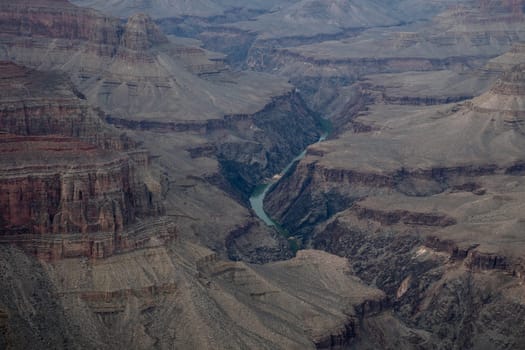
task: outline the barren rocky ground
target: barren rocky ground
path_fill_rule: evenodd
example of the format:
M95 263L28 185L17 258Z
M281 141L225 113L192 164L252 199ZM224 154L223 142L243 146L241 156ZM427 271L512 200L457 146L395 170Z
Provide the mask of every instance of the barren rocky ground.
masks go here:
M523 1L482 0L449 1L251 0L161 1L25 0L0 2L0 347L8 349L309 349L521 349L525 347L524 232L525 14ZM276 182L265 199L265 210L279 225L267 227L249 206L249 196L277 173ZM282 169L305 148L306 156L281 175ZM328 140L314 144L329 129Z

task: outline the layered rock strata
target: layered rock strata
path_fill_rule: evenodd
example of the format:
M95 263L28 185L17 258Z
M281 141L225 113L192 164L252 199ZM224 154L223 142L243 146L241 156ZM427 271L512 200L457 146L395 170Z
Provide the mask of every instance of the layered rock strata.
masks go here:
M293 174L281 180L266 202L268 211L290 231L303 238L304 244L344 256L350 260L358 276L381 289L394 301L394 314L401 327L408 327L418 334L417 339L405 340L410 344L425 342L473 349L484 343L497 343L506 348L519 348L524 343L516 327L509 326L509 334L501 327L491 334L468 327L482 324L489 313L497 307L507 310L502 319L509 320L511 308L523 308L521 288L524 268L522 250L524 178L522 172L524 139L522 129L524 66L518 65L501 76L486 93L460 104L424 106L413 106L378 103L356 117L356 121L371 127L368 131L343 133L333 140L310 147L304 160L298 164ZM444 335L456 326L472 336L473 340L462 343L452 336ZM458 308L471 319L467 324L450 315ZM461 293L460 300L450 301L450 293ZM439 310L439 302L447 305L448 310ZM496 280L502 281L499 287L494 286Z
M276 72L289 77L293 83L299 87L307 99L311 108L321 111L334 120L338 117L340 105L351 99L351 95L354 91L350 86L358 79L371 74L383 74L400 73L413 71L428 72L447 70L462 74L471 69L483 67L487 61L507 51L514 45L525 40L523 29L523 17L514 17L511 13L511 9L503 3L496 1L487 13L469 4L456 4L430 21L410 23L404 25L344 32L332 37L301 38L293 42L288 37L278 37L272 40L254 39L247 49L245 64L253 69L271 72ZM471 92L467 91L458 97L469 98L477 95L480 91L475 89ZM445 89L443 101L453 102L458 96L453 93L450 97ZM239 33L239 41L244 39L247 34ZM265 30L260 28L260 37L264 36ZM429 96L429 100L423 103L431 102L433 97ZM440 77L428 77L433 80ZM417 103L409 100L408 103Z
M148 181L149 155L147 151L137 148L137 144L104 123L100 113L93 110L82 100L77 97L68 79L59 74L38 72L5 61L0 66L0 83L3 88L0 97L0 146L2 169L0 177L1 199L0 223L3 241L17 244L44 258L61 258L71 255L102 257L136 244L128 241L128 227L140 218L145 218L162 213L162 206L159 201L160 185L152 179Z
M26 1L2 9L23 14L13 20L15 29L29 20L29 32L12 32L1 37L6 56L34 67L59 69L69 74L80 91L68 90L65 77L15 68L3 82L6 89L2 119L2 172L0 179L2 212L0 258L2 267L0 317L8 321L0 323L0 343L6 347L111 348L216 348L225 345L240 348L307 348L345 346L354 342L362 321L380 314L388 303L383 293L350 276L352 271L345 260L323 252L302 252L294 260L261 266L222 260L226 256L258 262L287 257L286 241L276 237L247 210L220 188L226 174L241 174L249 189L260 177L275 171L308 143L318 138L318 121L287 82L261 74L241 74L226 72L200 78L187 68L185 60L171 59L172 46L162 38L145 16L132 17L125 26L97 14L55 2L31 2L51 24L29 15ZM86 35L64 31L73 19L88 17L95 25ZM109 119L131 136L124 136L103 122L104 115L88 107L82 96L111 113ZM156 169L142 146L155 152ZM109 30L101 38L96 35L98 23ZM169 126L181 124L181 129L171 130ZM197 130L186 126L202 123ZM150 104L144 102L151 96L156 96ZM141 147L131 139L141 139Z
M210 178L227 177L228 186L245 198L262 179L273 175L306 146L318 138L319 123L315 115L305 107L301 98L285 80L261 73L233 73L220 67L220 59L177 38L170 40L161 33L149 17L142 15L131 16L124 25L97 12L69 5L64 7L64 12L88 18L93 28L89 33L72 31L71 38L54 28L59 24L68 28L71 17L57 14L58 5L47 7L46 1L34 4L46 17L53 18L53 24L47 24L30 16L25 6L7 3L0 9L10 21L0 40L5 50L5 57L33 67L58 69L67 72L79 90L88 101L98 106L109 115L108 121L122 128L158 132L191 132L208 139L204 143L213 143L217 153L207 155L218 159L221 165L220 174L210 174ZM202 147L202 141L186 145L189 151ZM23 21L28 21L31 29L30 33L20 30ZM296 137L289 137L292 127ZM98 35L100 31L107 34Z
M232 113L252 113L264 107L274 96L287 93L291 88L284 80L272 78L261 74L227 74L216 80L199 78L194 72L201 74L221 72L215 56L213 60L207 59L207 53L197 47L171 42L156 26L148 16L134 15L123 25L117 19L105 16L98 12L68 4L62 8L56 4L50 7L44 0L29 7L24 4L2 4L0 11L6 19L0 40L4 49L3 57L31 67L43 69L59 69L67 72L83 94L91 101L113 116L137 120L149 119L158 121L199 120L216 119ZM228 90L220 88L224 81L231 84ZM30 16L33 10L38 10L39 16ZM189 60L184 56L190 53L194 56ZM84 29L65 30L72 27ZM24 31L26 21L29 29ZM80 23L72 18L81 18Z
M8 61L2 61L0 65L0 84L1 88L0 97L2 104L0 108L0 131L21 136L43 136L52 134L75 138L98 146L107 150L124 151L136 148L137 143L108 126L104 121L104 115L101 111L91 108L81 93L77 90L66 76L54 73L32 70Z
M2 280L2 309L8 317L8 339L0 330L0 339L6 339L12 347L22 346L29 339L38 344L52 341L56 343L67 342L68 346L108 349L123 345L139 348L174 346L182 348L216 348L224 344L236 348L249 347L283 349L307 349L343 347L356 343L363 321L382 314L388 304L382 292L366 286L357 278L350 276L351 270L346 259L317 251L304 251L292 260L264 265L252 265L240 262L224 261L211 251L185 241L178 241L170 244L117 255L101 260L66 259L49 264L35 264L30 258L16 250L5 251L4 247L0 247L0 259L16 261L17 265L9 264L1 265L5 274L11 278ZM35 279L54 297L55 305L37 301L42 295L35 291L35 284L26 282L24 288L19 288L16 281L23 281L30 268ZM51 331L40 339L42 322L39 318L46 314L46 318L63 329L62 334ZM34 313L24 313L16 299L16 295L25 297L24 305L33 307ZM193 331L198 325L200 332Z

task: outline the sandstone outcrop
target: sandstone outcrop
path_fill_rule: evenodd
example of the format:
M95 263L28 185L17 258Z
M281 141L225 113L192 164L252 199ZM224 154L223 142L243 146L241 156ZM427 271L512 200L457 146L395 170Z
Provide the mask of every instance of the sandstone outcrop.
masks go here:
M39 30L38 35L17 30L20 26L14 24L1 35L1 44L5 49L5 56L28 66L62 70L69 74L77 89L92 103L108 114L107 121L121 128L159 132L194 132L212 142L217 152L208 156L218 159L221 165L219 177L224 175L234 189L246 197L260 180L277 172L308 144L318 139L320 126L317 119L286 80L259 73L232 73L221 66L220 59L197 47L189 46L179 39L168 40L147 15L133 15L124 25L95 11L69 5L65 7L64 13L77 13L80 18L88 18L93 29L88 33L72 31L74 36L68 37L54 28L60 24L67 29L70 17L57 14L58 3L48 8L46 1L34 4L54 22L50 25L28 16L26 6L18 12L16 4L6 4L0 8L5 17L17 23L27 21ZM201 147L202 142L194 140L185 148L189 150ZM18 45L28 40L32 44ZM99 30L110 34L98 35ZM295 136L291 137L292 128Z
M129 238L128 228L140 218L144 219L161 214L163 210L160 201L160 187L148 174L150 162L148 152L137 147L137 143L113 129L104 122L102 114L89 107L85 101L79 98L70 81L61 74L35 71L4 61L0 66L0 82L2 89L0 96L0 148L2 167L0 178L0 229L3 242L18 244L25 249L45 259L52 259L78 255L96 257L103 257L134 246L135 237Z
M2 234L0 240L4 243L14 243L44 259L56 259L72 256L85 256L99 258L111 255L118 251L139 248L149 239L144 228L135 229L133 224L140 218L144 219L161 214L162 208L155 196L142 181L147 168L147 154L135 153L133 157L123 154L113 154L101 150L92 145L60 136L18 136L2 134L0 144L0 151L3 155L0 179L1 227ZM170 237L175 229L168 224L155 232L153 222L148 230L160 237Z
M472 8L464 2L374 1L270 1L233 10L238 1L161 2L77 0L115 11L122 21L57 0L0 2L0 56L27 66L56 72L35 71L5 62L0 67L0 271L0 345L9 348L208 348L327 349L524 348L525 297L522 287L525 265L522 255L525 192L522 121L523 67L508 69L521 54L515 42L523 38L523 21L506 5L494 0ZM292 157L318 138L321 124L307 104L334 120L335 131L330 140L308 148L305 158L282 177L267 200L267 207L288 231L286 238L262 224L244 202L257 183L280 172ZM287 77L281 79L263 73L229 71L223 55L207 52L196 40L164 35L147 15L130 15L139 7L158 18L167 5L177 13L193 9L217 12L218 17L169 19L174 29L202 37L241 63ZM451 5L456 5L431 21L417 21ZM292 258L291 242L307 248ZM485 63L515 44L511 53Z
M57 135L75 138L98 146L106 150L125 151L136 147L137 143L108 126L103 119L103 113L90 107L86 102L83 95L77 90L66 76L60 74L33 70L20 66L8 61L0 62L0 99L2 103L0 107L0 131L21 136L34 136Z
M387 302L382 292L366 286L357 278L350 276L351 269L346 259L317 251L304 251L292 260L264 265L252 265L240 262L224 261L211 251L185 241L179 241L173 244L125 253L99 260L71 258L50 263L37 263L30 257L14 249L0 248L0 257L5 278L0 281L2 300L8 302L1 307L9 316L8 323L10 338L5 336L0 327L0 341L7 341L11 347L19 347L29 341L39 344L66 344L65 348L78 345L87 348L108 349L124 345L137 348L173 346L184 348L216 348L218 344L227 344L234 348L250 347L282 349L309 349L342 347L357 343L356 335L362 332L361 324L368 319L382 314ZM43 334L46 326L44 319L63 330L47 329L48 335ZM34 278L19 287L30 271ZM44 286L51 299L38 290L37 285ZM23 312L23 307L32 307L33 312Z
M305 245L348 257L358 277L382 289L394 302L393 308L395 317L402 326L429 333L419 335L408 343L413 344L422 341L438 344L459 344L453 339L444 335L451 323L463 327L460 320L451 315L452 309L461 308L461 313L470 315L472 324L481 324L489 311L498 305L513 304L510 295L522 295L515 287L523 283L522 235L523 225L522 201L524 192L522 170L524 141L521 123L523 108L523 65L517 65L500 76L488 91L472 99L458 104L414 106L379 99L364 112L354 117L356 121L371 128L362 132L347 131L328 141L310 147L305 158L296 166L294 173L283 178L267 198L266 209L289 230L303 239ZM474 348L484 342L496 342L500 339L507 339L509 348L519 348L522 338L516 337L517 327L511 327L512 336L506 338L501 328L494 335L478 334L482 339L462 343L461 347ZM489 300L484 295L494 295L502 291L491 283L498 279L505 280L511 294ZM461 300L454 302L448 300L452 289L461 293ZM448 326L437 326L439 318ZM445 310L438 307L440 302L446 303ZM471 288L469 294L461 288Z

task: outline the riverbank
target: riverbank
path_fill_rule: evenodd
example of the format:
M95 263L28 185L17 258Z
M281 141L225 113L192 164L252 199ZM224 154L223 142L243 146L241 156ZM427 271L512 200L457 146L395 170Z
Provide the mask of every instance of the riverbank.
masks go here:
M295 163L303 159L306 154L307 148L305 148L299 155L292 159L292 160L280 173L276 174L267 182L258 186L249 198L250 205L255 214L267 225L276 228L281 233L289 237L289 234L276 223L272 219L264 210L264 199L274 185L278 183L280 179L288 173ZM316 143L323 142L328 136L330 128L328 124L325 128L326 131L322 134Z

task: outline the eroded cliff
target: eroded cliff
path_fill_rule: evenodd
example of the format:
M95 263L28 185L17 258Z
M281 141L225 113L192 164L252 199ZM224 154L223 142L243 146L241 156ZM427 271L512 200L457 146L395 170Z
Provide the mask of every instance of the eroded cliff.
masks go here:
M173 18L169 23L186 33L199 33L207 45L235 55L235 62L288 77L228 70L223 56L206 51L194 40L164 35L147 15L134 15L123 21L61 1L1 2L0 56L40 70L35 71L11 64L0 64L0 155L0 259L5 279L0 279L0 347L113 348L354 348L358 349L523 348L523 263L521 248L523 193L523 67L509 70L523 55L515 41L523 37L522 19L505 3L490 1L478 6L453 6L435 20L409 23L459 2L370 2L314 1L270 2L222 12L235 2L221 2L215 18ZM281 179L267 202L267 208L289 230L291 241L261 223L246 206L246 198L257 183L277 173L296 153L319 138L320 120L306 105L327 113L337 127L332 140L309 148L305 159ZM130 2L78 1L94 4L130 15ZM301 250L293 259L288 243L299 241L313 250ZM202 3L180 2L170 9L183 12ZM221 25L240 18L254 21ZM508 54L487 62L513 45ZM328 27L316 26L333 16ZM155 2L142 2L146 10ZM286 82L290 77L299 89ZM500 71L509 71L497 81Z
M0 80L3 88L0 98L0 114L2 166L0 185L2 241L15 243L44 258L59 258L69 255L79 255L101 257L112 254L124 246L122 236L127 236L126 230L139 219L160 215L164 209L160 200L160 184L154 180L149 171L149 155L146 150L138 148L136 143L105 124L102 114L92 109L82 100L77 97L70 81L60 74L39 72L5 62L0 65Z
M503 348L518 348L524 344L517 326L505 330L497 326L492 334L485 333L483 323L495 307L505 309L503 319L509 319L511 310L524 308L520 301L523 269L521 250L523 177L521 170L523 142L521 127L524 76L522 65L517 65L502 75L488 91L473 99L457 105L410 106L382 100L354 120L372 128L360 132L348 131L329 141L310 147L304 160L297 165L294 172L280 181L268 198L266 208L286 228L301 238L306 246L325 250L348 258L359 277L384 291L393 302L394 316L402 327L410 327L417 335L413 340L403 339L400 344L431 343L441 347L482 348L491 343ZM374 337L362 343L381 341ZM457 338L457 330L468 337ZM451 293L457 293L457 299L450 299Z

